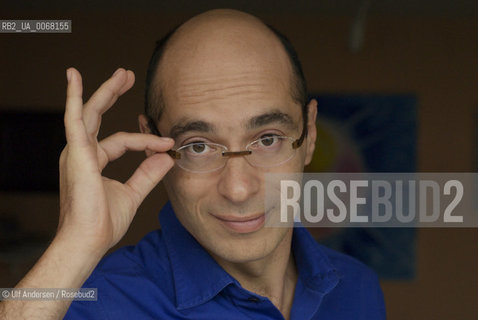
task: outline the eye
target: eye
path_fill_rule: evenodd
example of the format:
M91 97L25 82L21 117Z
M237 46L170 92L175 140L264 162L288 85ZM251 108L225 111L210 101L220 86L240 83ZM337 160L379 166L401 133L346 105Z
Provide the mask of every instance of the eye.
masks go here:
M194 143L189 145L184 149L189 152L193 154L204 154L208 152L211 148L205 143Z
M274 134L264 134L266 135L262 135L258 142L258 145L261 147L269 147L273 146L279 142L279 136Z

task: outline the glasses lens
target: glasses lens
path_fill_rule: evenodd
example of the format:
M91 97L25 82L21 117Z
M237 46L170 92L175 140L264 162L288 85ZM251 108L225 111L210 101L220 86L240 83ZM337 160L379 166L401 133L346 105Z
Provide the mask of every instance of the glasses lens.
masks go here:
M289 137L274 135L268 135L251 143L247 149L252 152L250 156L248 156L248 160L252 165L260 167L272 167L280 165L289 160L294 156L296 150L292 146L293 139Z
M226 164L228 157L223 156L223 153L228 151L226 147L215 143L196 142L184 146L175 151L182 155L177 161L178 166L188 171L198 173L212 172L221 168ZM267 135L251 143L245 148L252 153L245 156L248 162L252 165L258 167L272 167L281 165L291 159L295 154L296 150L292 146L294 139L290 137L274 135Z
M213 171L220 168L225 164L225 160L222 156L222 153L226 151L225 147L214 143L208 143L199 142L186 145L176 150L181 154L181 158L176 162L180 167L191 172L206 172Z

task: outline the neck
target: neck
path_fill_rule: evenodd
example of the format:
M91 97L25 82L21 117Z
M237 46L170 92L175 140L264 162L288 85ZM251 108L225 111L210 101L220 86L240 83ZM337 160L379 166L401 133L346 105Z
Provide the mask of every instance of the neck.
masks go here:
M247 290L266 297L279 309L286 319L288 319L292 305L297 277L297 272L293 255L291 253L291 247L293 228L284 238L275 250L267 256L258 260L242 263L233 263L214 257L217 262Z

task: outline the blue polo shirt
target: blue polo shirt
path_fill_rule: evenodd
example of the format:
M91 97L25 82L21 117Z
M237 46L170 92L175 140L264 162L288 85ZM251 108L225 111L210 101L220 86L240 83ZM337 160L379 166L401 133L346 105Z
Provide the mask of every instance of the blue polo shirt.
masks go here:
M222 269L178 221L169 202L161 211L160 218L162 230L151 232L135 246L122 248L103 259L83 286L89 288L98 288L98 301L74 301L64 319L148 319L243 320L284 319L282 315L269 299L244 289L239 282ZM352 258L319 245L304 228L294 228L292 247L298 271L298 276L290 320L318 319L323 320L361 319L366 320L386 319L382 292L375 274L366 266Z

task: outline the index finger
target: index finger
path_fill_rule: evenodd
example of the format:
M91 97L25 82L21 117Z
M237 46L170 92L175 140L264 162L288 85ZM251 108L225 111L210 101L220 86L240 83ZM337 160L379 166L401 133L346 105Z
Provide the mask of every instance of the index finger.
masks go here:
M166 137L160 137L151 134L118 132L102 140L99 144L104 151L107 157L107 161L110 162L115 160L122 156L126 151L144 151L148 150L154 152L165 152L171 149L174 145L174 140ZM106 163L101 163L100 166L103 169Z

